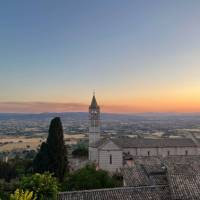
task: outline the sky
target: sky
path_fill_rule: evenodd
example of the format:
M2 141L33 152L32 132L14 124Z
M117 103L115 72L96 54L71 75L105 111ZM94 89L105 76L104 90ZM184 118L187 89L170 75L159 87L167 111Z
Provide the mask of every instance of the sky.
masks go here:
M154 0L150 1L146 0L53 0L14 0L10 1L2 0L0 4L0 112L55 112L78 111L87 111L92 97L93 90L95 90L97 100L101 107L103 112L133 113L142 112L200 112L200 0L170 0L166 1Z

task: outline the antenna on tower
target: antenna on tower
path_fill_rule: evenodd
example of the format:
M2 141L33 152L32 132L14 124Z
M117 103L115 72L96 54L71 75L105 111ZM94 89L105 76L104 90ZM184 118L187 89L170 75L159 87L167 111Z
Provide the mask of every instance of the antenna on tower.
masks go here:
M93 96L95 96L95 88L93 91Z

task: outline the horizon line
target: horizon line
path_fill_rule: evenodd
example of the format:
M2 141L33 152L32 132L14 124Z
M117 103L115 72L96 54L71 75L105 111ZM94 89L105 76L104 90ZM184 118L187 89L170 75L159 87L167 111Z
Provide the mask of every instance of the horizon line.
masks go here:
M137 115L154 114L159 114L157 115L162 114L160 115L164 114L179 115L179 114L182 115L192 115L190 114L196 115L200 115L200 112L166 112L162 111L164 112L134 112L130 113L126 112L101 112L101 114L105 114L122 115ZM0 110L0 114L18 114L27 115L31 114L32 115L49 114L58 114L75 113L89 113L86 111L72 111L56 112L1 112Z
M76 112L87 112L89 105L89 104L78 102L58 102L26 101L0 101L0 113L34 113L38 114L43 113L55 113ZM174 106L176 105L162 105L162 101L160 104L153 105L149 104L141 104L141 105L135 102L135 105L129 104L104 104L100 105L102 113L131 114L154 113L160 113L189 114L200 113L200 107L198 106L196 107L192 104L186 104L188 105L181 107L180 105Z

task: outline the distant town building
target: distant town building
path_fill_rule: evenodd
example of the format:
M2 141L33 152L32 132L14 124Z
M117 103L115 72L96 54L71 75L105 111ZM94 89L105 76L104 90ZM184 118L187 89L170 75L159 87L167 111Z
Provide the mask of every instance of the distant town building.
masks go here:
M199 141L195 137L187 138L163 138L159 139L139 138L111 138L101 138L100 129L100 108L97 103L95 95L93 95L92 101L89 107L89 160L94 163L100 168L112 172L116 171L127 165L132 165L132 157L144 157L159 156L163 157L174 156L185 156L198 155L200 154Z
M1 155L0 157L0 161L5 162L7 163L8 161L8 156L4 155Z

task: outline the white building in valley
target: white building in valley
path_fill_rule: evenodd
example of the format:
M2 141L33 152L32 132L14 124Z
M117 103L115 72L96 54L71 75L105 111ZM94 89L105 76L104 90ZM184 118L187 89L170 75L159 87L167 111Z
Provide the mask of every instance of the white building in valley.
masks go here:
M100 129L100 108L97 103L95 96L94 94L89 109L89 160L95 163L99 168L112 172L114 172L119 169L126 165L132 165L131 161L133 157L158 156L164 157L169 156L175 156L180 155L184 156L191 155L200 155L200 151L199 144L196 138L193 137L189 138L170 138L162 139L128 138L101 138Z

